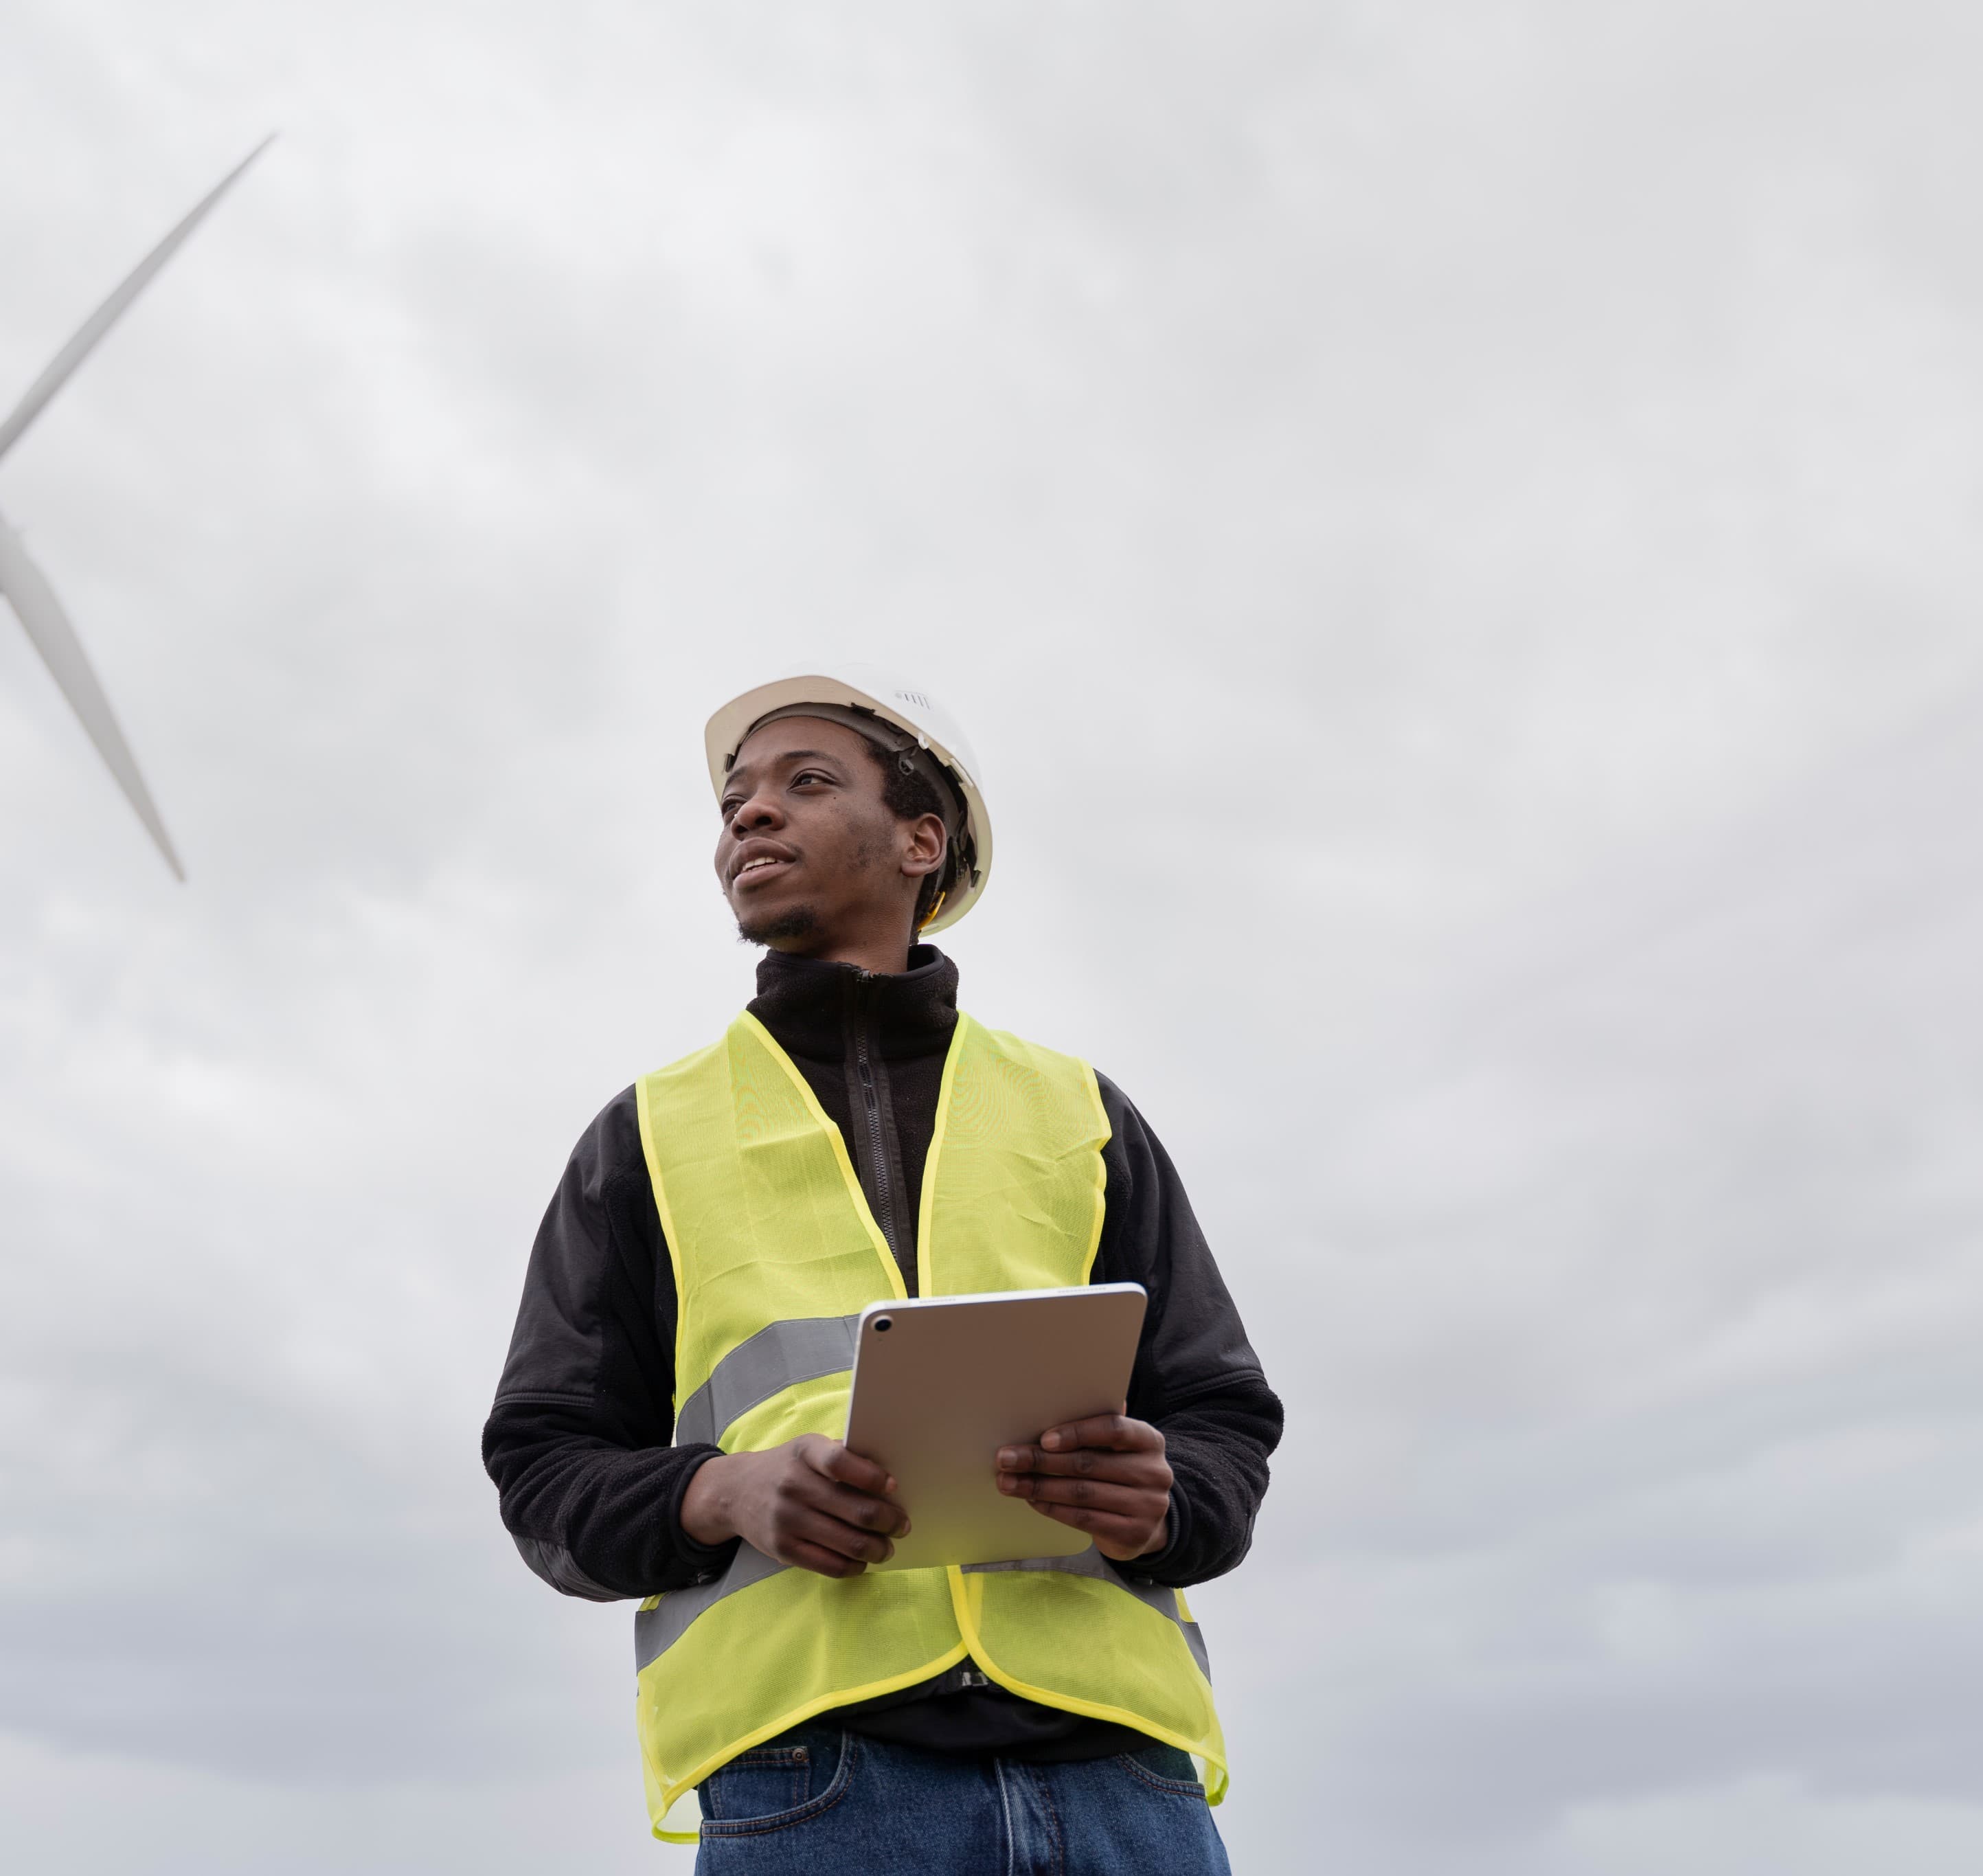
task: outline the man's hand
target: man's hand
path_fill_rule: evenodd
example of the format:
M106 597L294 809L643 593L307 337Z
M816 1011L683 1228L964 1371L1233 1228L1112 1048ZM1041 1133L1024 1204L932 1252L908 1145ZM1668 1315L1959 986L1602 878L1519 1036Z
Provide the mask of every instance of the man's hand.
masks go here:
M1161 1548L1165 1540L1172 1473L1165 1460L1164 1436L1154 1426L1119 1414L1099 1416L1050 1429L1035 1444L1002 1448L998 1456L998 1483L1002 1493L1029 1499L1035 1511L1092 1534L1098 1550L1113 1561L1125 1561Z
M713 1546L737 1536L778 1562L837 1578L853 1576L893 1554L891 1537L905 1535L911 1527L906 1514L888 1497L897 1484L882 1467L851 1453L841 1442L809 1433L769 1450L719 1456L704 1462L694 1474L681 1504L681 1527L698 1543Z

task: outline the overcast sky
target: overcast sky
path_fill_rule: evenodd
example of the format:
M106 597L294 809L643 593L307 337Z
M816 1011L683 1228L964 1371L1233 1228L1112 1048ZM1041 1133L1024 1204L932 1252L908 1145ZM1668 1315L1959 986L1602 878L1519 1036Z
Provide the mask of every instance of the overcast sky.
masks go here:
M14 624L0 618L0 1799L14 1864L52 1874L686 1870L646 1837L630 1720L630 1615L556 1597L516 1559L475 1453L533 1229L573 1138L616 1089L712 1035L751 986L713 883L701 720L735 690L821 656L867 656L923 674L971 727L998 833L991 891L948 940L976 1014L1092 1058L1135 1099L1176 1156L1291 1417L1252 1559L1200 1596L1235 1760L1224 1827L1239 1869L1376 1876L1965 1876L1983 1864L1983 833L1981 14L1952 4L1583 3L419 4L12 0L0 18L0 406L186 206L268 129L282 137L0 469L0 501L77 621L191 872L175 887Z

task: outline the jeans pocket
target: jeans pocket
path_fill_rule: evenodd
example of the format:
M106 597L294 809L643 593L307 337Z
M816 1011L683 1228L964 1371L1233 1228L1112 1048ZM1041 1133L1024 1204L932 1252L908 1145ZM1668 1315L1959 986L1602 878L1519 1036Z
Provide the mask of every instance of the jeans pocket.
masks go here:
M1198 1777L1196 1765L1192 1757L1179 1748L1153 1740L1133 1751L1119 1755L1118 1763L1142 1784L1178 1795L1205 1800L1205 1787Z
M739 1754L704 1781L698 1790L704 1836L743 1835L785 1828L816 1814L838 1801L851 1774L852 1755L844 1734L823 1727L801 1727Z

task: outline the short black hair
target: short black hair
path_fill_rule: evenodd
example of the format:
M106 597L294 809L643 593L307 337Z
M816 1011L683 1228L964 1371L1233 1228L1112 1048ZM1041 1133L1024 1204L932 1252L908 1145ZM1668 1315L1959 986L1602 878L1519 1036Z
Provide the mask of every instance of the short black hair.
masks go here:
M931 814L949 823L935 784L920 766L864 738L864 745L881 771L883 802L900 821L911 821ZM945 862L923 880L913 915L914 927L918 931L952 877L955 860L955 838L948 844Z

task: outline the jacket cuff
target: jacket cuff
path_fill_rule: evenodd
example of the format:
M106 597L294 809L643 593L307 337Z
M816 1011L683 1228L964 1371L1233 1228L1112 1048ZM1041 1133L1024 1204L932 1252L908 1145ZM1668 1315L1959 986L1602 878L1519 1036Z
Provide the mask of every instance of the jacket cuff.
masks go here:
M688 1575L687 1587L709 1583L722 1575L736 1553L741 1539L733 1538L714 1547L703 1545L688 1534L681 1522L682 1505L691 1482L707 1460L721 1455L721 1447L712 1444L680 1449L693 1456L693 1462L681 1466L665 1510L672 1531L675 1556L682 1572Z
M1134 1580L1172 1587L1170 1573L1180 1555L1189 1547L1190 1539L1190 1520L1188 1501L1174 1486L1166 1513L1166 1539L1162 1548L1115 1566L1120 1573Z

